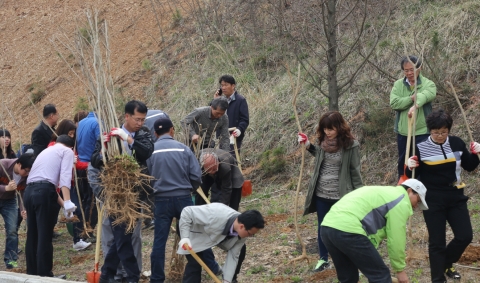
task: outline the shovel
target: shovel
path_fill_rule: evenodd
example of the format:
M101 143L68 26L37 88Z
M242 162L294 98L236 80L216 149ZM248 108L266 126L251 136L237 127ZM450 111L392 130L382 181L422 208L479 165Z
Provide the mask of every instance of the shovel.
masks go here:
M214 281L218 283L222 283L217 277L208 267L201 259L188 245L189 244L185 244L184 243L183 248L187 250L194 259L201 265Z
M397 185L399 185L401 184L409 178L406 174L406 169L407 165L406 165L410 156L408 155L410 154L411 140L412 134L413 120L412 118L408 118L408 128L407 141L405 157L404 164L404 171L403 175L399 178Z
M100 250L101 234L101 226L102 220L104 213L104 207L103 205L101 209L99 209L99 205L97 200L97 211L99 211L98 216L97 232L96 237L95 261L93 271L89 271L86 273L87 281L89 283L98 283L101 275L101 272L98 271L99 263Z
M252 185L250 180L244 180L244 182L242 186L242 197L244 197L248 196L252 194ZM237 144L237 140L235 136L234 138L234 149L238 165L238 166L243 176L243 171L241 167L241 162L239 154ZM236 130L236 127L231 127L233 128L229 128L229 131L233 131Z

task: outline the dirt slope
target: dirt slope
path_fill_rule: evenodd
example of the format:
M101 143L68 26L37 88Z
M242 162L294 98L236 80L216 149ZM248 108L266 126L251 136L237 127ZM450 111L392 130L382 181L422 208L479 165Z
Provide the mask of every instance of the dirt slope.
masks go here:
M36 106L40 111L47 102L56 104L60 112L61 118L73 119L74 109L79 96L85 96L85 89L60 57L51 41L55 37L66 41L65 35L71 36L77 26L82 27L86 24L85 10L89 8L98 9L102 18L108 20L110 33L112 74L115 82L123 87L128 96L137 97L142 93L142 89L149 81L149 73L142 71L141 61L151 56L158 48L159 31L150 1L128 1L124 0L104 1L54 0L24 1L0 1L0 39L0 66L1 70L0 89L4 103L16 120L16 125L8 113L3 116L7 127L12 133L12 141L29 141L31 132L39 119L27 97L29 86L36 83L45 89L46 95ZM70 54L61 52L66 58Z

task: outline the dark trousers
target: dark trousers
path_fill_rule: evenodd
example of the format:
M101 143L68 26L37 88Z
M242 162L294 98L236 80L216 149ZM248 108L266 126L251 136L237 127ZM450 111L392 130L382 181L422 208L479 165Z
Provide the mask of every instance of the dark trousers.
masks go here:
M453 263L457 262L470 242L472 241L473 235L467 204L468 197L463 194L464 189L446 192L441 192L429 189L426 198L429 209L423 212L429 235L429 254L432 283L443 282L447 281L444 275L445 269L451 267ZM454 238L446 245L446 223L448 222L454 234Z
M318 197L315 194L314 196L317 213L318 225L318 230L317 237L320 259L322 259L326 261L328 261L328 250L324 244L321 238L320 232L321 228L321 223L322 223L325 216L336 202L330 202Z
M165 274L164 270L165 266L165 250L173 218L177 218L177 224L184 207L193 205L192 199L190 195L174 197L155 197L155 217L154 240L151 256L151 269L152 273L150 279L150 283L161 283L165 281ZM218 263L217 268L212 270L214 273L218 272ZM177 232L178 231L178 224L177 227Z
M59 208L57 201L58 196L54 185L49 183L35 183L27 185L24 197L26 211L28 216L27 221L27 234L25 254L26 254L26 260L27 274L51 277L53 276L52 270L53 266L53 246L52 242L53 230L57 219Z
M101 277L104 279L114 278L115 274L116 274L119 263L122 263L123 267L127 274L127 282L138 282L140 277L140 272L133 248L132 243L132 233L126 233L126 224L113 225L111 224L114 240L114 244L109 249L104 261L104 264L101 269ZM110 223L114 223L115 219L109 216Z
M82 202L86 220L90 225L92 229L96 227L98 220L98 215L96 205L96 200L91 187L89 184L87 176L87 170L77 170L78 186L79 186L80 196L79 198Z
M404 135L397 134L397 138L398 156L399 154L398 161L398 178L400 178L404 173L404 169L406 150L407 140L408 140L407 136L402 136ZM428 134L424 134L420 135L416 135L415 138L415 144L417 144L427 139L430 135ZM412 139L410 151L410 156L408 157L412 156L414 143L413 145L413 137Z
M201 283L201 276L202 266L190 255L186 255L187 261L187 265L186 265L182 282L185 283ZM203 260L206 265L210 267L209 263L211 263L213 257L214 261L214 255L211 249L205 250L196 254ZM241 266L245 258L246 252L246 245L243 245L239 257L237 265L233 279L236 279L239 272L240 272ZM212 272L217 273L213 269Z
M321 237L330 254L336 270L338 279L342 283L357 283L359 279L358 269L364 274L370 283L392 283L389 269L384 263L382 258L374 246L367 237L363 235L344 232L330 227L321 226Z

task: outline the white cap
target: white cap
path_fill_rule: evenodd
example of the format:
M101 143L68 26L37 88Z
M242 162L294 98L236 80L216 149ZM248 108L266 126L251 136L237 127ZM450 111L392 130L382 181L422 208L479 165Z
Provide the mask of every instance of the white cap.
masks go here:
M414 191L420 196L421 202L422 203L418 204L419 208L422 210L428 210L428 207L425 198L427 191L426 187L423 184L423 183L415 179L408 179L401 184L407 186L410 188Z

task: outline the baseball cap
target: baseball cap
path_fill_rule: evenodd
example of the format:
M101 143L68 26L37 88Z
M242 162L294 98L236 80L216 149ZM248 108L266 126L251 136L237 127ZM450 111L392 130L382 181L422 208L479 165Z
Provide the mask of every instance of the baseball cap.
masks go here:
M157 134L167 131L174 126L172 122L169 118L165 117L161 117L154 122L154 129Z
M404 185L410 188L416 192L420 197L421 201L420 205L419 203L418 205L421 210L428 210L428 206L425 200L425 195L426 197L427 190L423 183L415 179L408 179L401 184Z

